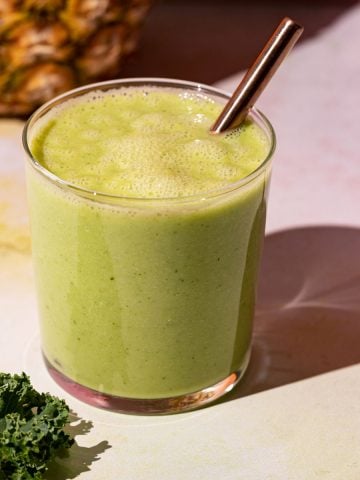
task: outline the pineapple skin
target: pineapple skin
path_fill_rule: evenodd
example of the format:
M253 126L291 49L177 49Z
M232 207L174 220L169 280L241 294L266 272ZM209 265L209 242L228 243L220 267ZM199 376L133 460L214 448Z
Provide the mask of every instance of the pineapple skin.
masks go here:
M134 51L138 42L140 28L149 10L152 0L0 0L0 117L26 117L42 104L57 95L77 86L95 81L115 78L119 75L124 59Z

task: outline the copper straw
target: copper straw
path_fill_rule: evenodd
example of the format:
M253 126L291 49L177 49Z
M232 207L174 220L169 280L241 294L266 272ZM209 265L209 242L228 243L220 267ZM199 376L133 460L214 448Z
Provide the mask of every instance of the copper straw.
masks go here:
M245 75L237 88L219 116L211 128L209 132L217 134L238 126L244 121L249 110L254 104L284 59L290 51L303 32L303 27L286 16L280 23L254 62Z

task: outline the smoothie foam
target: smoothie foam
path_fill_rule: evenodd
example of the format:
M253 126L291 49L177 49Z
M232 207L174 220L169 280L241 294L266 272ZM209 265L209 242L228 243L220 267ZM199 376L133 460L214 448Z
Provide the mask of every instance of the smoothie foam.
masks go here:
M253 318L256 278L265 220L265 201L269 169L264 169L251 181L225 194L206 195L237 181L257 169L269 153L270 142L262 129L253 120L231 135L210 136L208 129L222 108L220 104L201 93L152 89L126 88L105 93L94 92L67 102L45 115L31 131L30 146L34 158L44 167L69 183L105 194L95 195L78 191L48 179L38 168L28 167L28 180L33 248L39 303L43 352L49 362L59 371L77 383L107 394L131 398L163 398L186 394L209 386L244 368L248 358ZM127 196L128 200L115 199L110 195ZM182 198L200 193L184 202Z
M72 184L103 193L131 197L159 198L187 196L210 191L234 182L254 171L264 160L269 149L268 140L262 130L253 122L247 122L241 129L226 135L217 136L209 134L209 129L222 107L210 98L200 94L138 89L131 88L120 92L90 93L53 110L51 117L33 140L31 148L36 159L51 172Z

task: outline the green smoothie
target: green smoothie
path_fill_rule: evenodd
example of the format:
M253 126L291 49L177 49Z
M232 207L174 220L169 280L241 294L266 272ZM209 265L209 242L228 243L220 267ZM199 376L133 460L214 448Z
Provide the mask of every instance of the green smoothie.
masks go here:
M28 184L33 248L39 303L43 352L49 363L62 374L81 385L109 395L131 398L154 399L174 397L202 390L245 368L249 355L257 271L265 220L265 198L270 166L260 167L271 151L271 142L263 127L250 118L241 128L226 135L211 135L208 130L222 108L221 101L197 91L140 86L86 93L54 107L39 120L29 133L29 148L38 165L28 165Z

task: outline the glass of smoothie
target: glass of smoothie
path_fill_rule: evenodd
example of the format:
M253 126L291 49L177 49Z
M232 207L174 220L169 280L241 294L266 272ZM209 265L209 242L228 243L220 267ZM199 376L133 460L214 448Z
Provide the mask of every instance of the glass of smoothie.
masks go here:
M137 414L155 414L185 411L212 402L233 388L244 373L249 361L257 275L265 224L266 202L275 137L270 123L259 111L252 110L242 127L220 135L209 134L209 129L228 99L226 94L212 87L184 81L146 78L121 80L94 84L71 91L42 106L28 121L24 131L24 144L27 155L27 178L34 264L38 296L42 350L48 371L63 388L81 400L106 409Z

